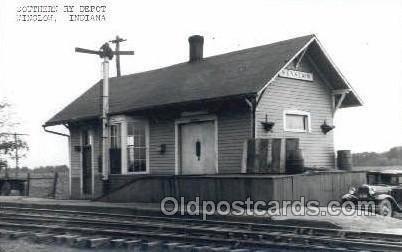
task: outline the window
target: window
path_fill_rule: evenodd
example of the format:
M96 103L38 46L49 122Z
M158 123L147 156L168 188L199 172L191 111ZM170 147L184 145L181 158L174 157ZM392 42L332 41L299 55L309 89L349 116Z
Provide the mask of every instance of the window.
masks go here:
M111 140L110 147L113 148L120 148L121 146L121 124L112 124L110 128L110 142Z
M109 151L110 163L110 173L113 174L121 174L122 171L121 166L121 124L112 124L110 127L110 147Z
M309 132L311 128L310 127L310 115L308 112L293 110L288 110L284 112L284 129L285 131L298 132Z
M148 157L148 139L149 135L148 122L142 118L137 118L121 115L111 116L110 131L109 137L110 141L110 174L120 174L147 173L149 164Z
M378 184L378 179L379 179L377 175L368 175L367 178L368 184Z
M130 173L142 172L146 172L147 160L146 132L146 127L145 123L141 122L128 122L127 125L127 172Z

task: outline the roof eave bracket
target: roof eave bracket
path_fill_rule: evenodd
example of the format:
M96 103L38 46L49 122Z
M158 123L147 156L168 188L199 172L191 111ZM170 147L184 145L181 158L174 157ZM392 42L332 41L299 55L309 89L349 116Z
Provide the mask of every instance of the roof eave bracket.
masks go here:
M299 67L302 60L307 51L308 47L306 47L301 53L300 51L300 55L295 59L294 64L295 68L298 68Z
M335 115L336 111L341 107L344 100L347 94L351 92L351 90L349 89L341 89L337 90L333 90L332 93L332 100L333 104L332 107L333 111L333 115ZM339 99L337 101L336 98L338 95Z

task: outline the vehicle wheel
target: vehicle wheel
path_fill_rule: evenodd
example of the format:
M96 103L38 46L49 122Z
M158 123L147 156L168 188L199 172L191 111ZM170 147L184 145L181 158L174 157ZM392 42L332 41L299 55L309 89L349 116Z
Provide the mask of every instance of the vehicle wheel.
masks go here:
M381 201L378 206L378 214L379 214L383 216L391 217L393 216L393 212L392 203L387 199L385 199Z

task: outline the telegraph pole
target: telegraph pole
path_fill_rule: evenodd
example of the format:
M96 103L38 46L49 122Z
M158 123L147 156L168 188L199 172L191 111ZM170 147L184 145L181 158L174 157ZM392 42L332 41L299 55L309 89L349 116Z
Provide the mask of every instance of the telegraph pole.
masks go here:
M120 61L120 53L119 55L120 49L120 43L126 41L126 39L121 38L118 36L116 36L116 38L114 40L108 41L116 45L115 47L116 57L116 67L117 77L119 77L121 76Z
M15 158L16 174L16 178L18 175L19 163L18 148L18 140L17 133L14 133L13 136L14 136L15 148Z
M105 43L100 49L99 51L90 50L76 47L75 50L76 52L83 53L93 54L97 55L103 59L102 65L103 71L103 76L102 99L102 113L101 115L102 127L102 180L107 181L109 177L109 150L108 131L109 133L108 125L109 103L109 62L113 57L115 55L133 55L135 51L113 51L110 47L108 43Z

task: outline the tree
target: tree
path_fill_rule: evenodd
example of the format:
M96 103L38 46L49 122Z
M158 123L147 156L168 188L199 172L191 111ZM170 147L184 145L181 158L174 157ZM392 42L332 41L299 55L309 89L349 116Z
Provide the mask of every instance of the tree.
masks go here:
M400 147L394 147L389 150L389 151L381 153L372 152L354 153L353 156L353 164L356 166L389 166L402 165L402 146L398 146Z
M19 158L26 156L22 151L28 151L28 144L20 138L15 136L12 131L18 124L12 119L10 111L10 104L4 101L0 101L0 170L8 164L7 160ZM17 157L17 149L19 152Z

